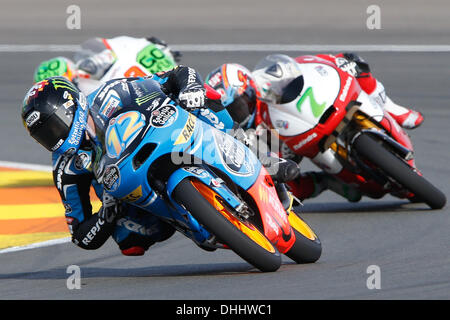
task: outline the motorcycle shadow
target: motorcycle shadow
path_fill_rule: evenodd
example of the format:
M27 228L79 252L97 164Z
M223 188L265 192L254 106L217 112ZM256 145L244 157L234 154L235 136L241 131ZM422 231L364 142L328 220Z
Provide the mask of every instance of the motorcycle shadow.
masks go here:
M150 277L179 277L200 276L211 275L209 276L238 275L261 273L256 269L245 262L243 263L222 263L200 264L170 265L165 265L136 268L113 268L91 267L81 267L81 279L92 278L127 278ZM12 279L43 280L68 279L68 275L65 268L53 268L51 269L33 272L27 272L4 274L0 274L0 280Z
M430 211L430 209L425 203L412 203L408 201L385 201L376 200L372 201L364 201L355 203L347 202L337 202L315 203L306 203L302 206L298 206L294 207L294 211L302 214L309 213L333 214L336 213L362 213L373 212L384 213L382 212L391 213L407 212L420 211Z

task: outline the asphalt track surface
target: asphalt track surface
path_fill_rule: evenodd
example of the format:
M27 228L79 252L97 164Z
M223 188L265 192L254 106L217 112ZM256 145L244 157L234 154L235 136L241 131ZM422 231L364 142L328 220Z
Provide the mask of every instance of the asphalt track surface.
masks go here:
M316 264L297 265L284 256L282 267L275 273L260 273L233 253L222 249L212 253L200 250L189 240L178 234L167 241L153 246L142 258L123 257L112 239L97 251L85 251L69 243L34 249L0 254L0 299L179 299L183 300L236 299L450 299L450 222L448 206L441 210L431 211L423 204L413 204L387 196L379 200L364 199L356 204L348 203L329 191L316 198L305 202L302 215L318 234L323 244L323 255ZM251 43L357 44L449 44L450 26L446 1L406 1L390 5L385 1L347 1L335 6L332 0L303 5L301 1L247 2L239 9L237 0L221 4L204 1L168 1L166 5L145 1L121 3L114 1L95 6L86 1L61 1L56 4L49 1L3 2L0 17L0 44L77 44L91 36L113 36L125 34L139 36L154 34L173 44ZM371 64L373 72L384 84L393 100L404 105L412 106L425 114L425 123L419 128L409 132L414 143L417 164L427 178L449 196L450 192L449 150L450 118L448 80L450 76L449 53L421 53L363 52L363 56ZM64 53L52 52L0 53L0 160L49 165L49 155L26 136L19 119L19 107L30 82L33 70L40 61ZM223 62L237 62L252 68L257 60L270 52L188 52L183 55L183 64L194 66L204 75ZM65 29L65 7L78 2L82 9L82 30ZM370 31L365 27L366 7L377 2L382 8L382 29ZM81 267L81 290L69 290L66 285L70 264ZM381 272L381 289L369 290L366 285L370 265L379 265ZM313 168L309 163L304 164L305 171ZM292 55L299 55L307 52L287 52Z

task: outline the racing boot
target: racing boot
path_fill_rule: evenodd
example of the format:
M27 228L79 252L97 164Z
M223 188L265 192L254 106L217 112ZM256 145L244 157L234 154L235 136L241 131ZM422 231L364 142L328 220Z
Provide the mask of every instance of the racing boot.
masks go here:
M400 126L406 129L412 129L416 128L422 124L424 117L420 112L403 107L396 104L388 97L386 97L386 101L385 108L388 112Z
M423 115L419 112L399 105L395 103L386 95L384 85L380 82L376 80L376 86L372 93L369 94L370 99L375 103L379 105L385 109L399 125L405 129L412 129L416 128L421 125L424 119Z
M288 182L296 179L300 174L300 168L298 164L292 160L280 158L271 152L266 155L260 154L259 159L268 172L271 176L273 180L277 182L282 183Z
M291 160L278 157L278 155L270 151L268 145L256 135L254 131L250 130L246 132L241 127L233 131L233 137L247 146L255 153L262 164L268 171L274 181L282 183L294 180L300 175L300 169L297 163Z
M140 256L144 255L146 251L149 248L147 248L140 246L134 246L129 248L123 249L122 248L121 253L126 256Z

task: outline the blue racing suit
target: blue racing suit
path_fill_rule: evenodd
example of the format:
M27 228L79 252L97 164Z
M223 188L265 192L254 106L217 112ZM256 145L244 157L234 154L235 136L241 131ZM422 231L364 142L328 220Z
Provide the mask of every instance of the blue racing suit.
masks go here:
M54 182L59 192L65 208L65 215L74 243L84 249L96 249L103 245L111 235L124 255L137 255L133 248L141 248L140 255L154 243L168 239L175 231L173 227L150 213L128 203L123 203L124 213L112 222L108 222L92 211L90 192L92 186L97 197L102 200L103 186L97 182L93 167L95 152L89 143L84 141L77 153L69 156L53 153L52 157ZM137 108L148 108L153 101L147 98L146 81L156 81L160 84L162 91L173 96L178 96L179 92L190 82L194 82L203 87L203 83L198 73L187 67L180 66L170 71L143 78L112 79L90 94L87 98L89 109L95 105L106 121L114 115L116 111L130 107ZM197 115L218 128L226 131L233 123L230 116L218 106L216 111L196 111Z

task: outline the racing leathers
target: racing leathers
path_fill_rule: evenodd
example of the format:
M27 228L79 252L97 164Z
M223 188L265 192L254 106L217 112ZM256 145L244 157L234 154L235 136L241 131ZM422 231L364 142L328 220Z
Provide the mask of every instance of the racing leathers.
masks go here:
M368 63L363 60L360 56L354 53L340 53L335 55L327 54L319 54L315 56L333 63L339 68L355 77L363 91L367 93L372 102L379 105L383 108L404 128L413 129L420 125L423 121L423 117L421 113L395 104L386 94L383 84L377 79L372 74ZM352 186L345 184L338 180L332 175L325 172L310 172L302 173L298 179L289 183L291 190L295 196L302 200L316 197L324 191L328 189L337 193L352 202L360 201L362 194L360 190ZM282 152L282 156L289 158L299 162L302 158L286 147ZM263 120L257 120L258 123Z
M175 231L173 227L146 211L130 204L114 199L109 210L113 210L112 218L105 213L107 204L105 200L106 193L103 186L99 183L95 173L96 148L92 142L95 138L91 137L84 140L78 152L68 155L52 154L54 184L58 190L65 208L65 215L74 243L84 249L96 249L103 245L111 235L124 255L142 255L154 243L168 239ZM90 110L97 109L102 119L106 123L116 111L129 109L139 110L148 108L153 99L148 99L148 83L158 83L165 94L182 97L181 102L193 106L202 101L189 101L198 99L204 91L201 78L195 70L189 67L180 66L172 70L141 78L126 78L110 80L89 95L87 99ZM91 196L96 196L103 201L103 205L98 213L92 213ZM89 121L94 122L91 115Z
M393 102L386 94L384 85L377 79L372 74L368 63L357 54L348 52L346 53L340 53L336 55L326 54L320 54L315 56L333 62L336 66L354 76L363 90L368 94L372 102L383 107L404 129L413 129L421 125L424 119L423 115L419 112L399 105Z

